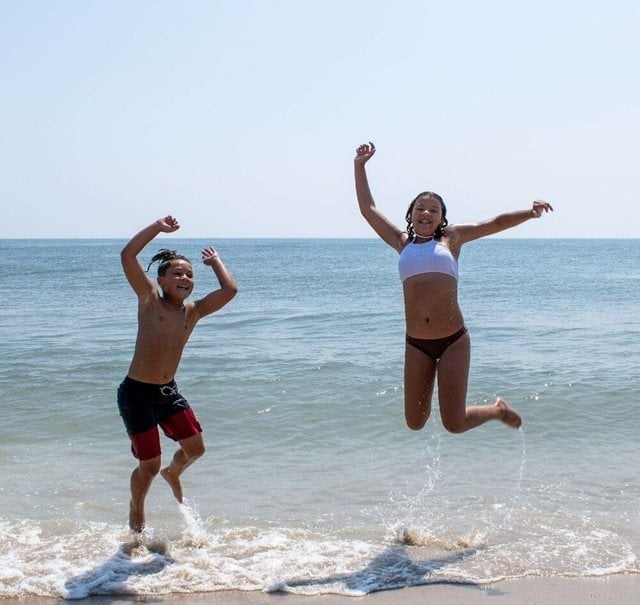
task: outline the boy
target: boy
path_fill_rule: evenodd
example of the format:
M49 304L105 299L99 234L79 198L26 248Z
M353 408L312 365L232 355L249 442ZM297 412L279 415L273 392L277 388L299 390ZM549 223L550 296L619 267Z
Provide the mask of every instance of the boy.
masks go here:
M189 260L173 251L162 250L154 256L150 264L159 261L157 280L161 293L139 263L137 257L144 247L161 232L170 233L179 229L179 222L173 216L167 216L156 221L136 234L121 251L121 260L125 275L138 298L138 330L134 353L127 376L118 389L118 406L131 441L132 453L140 463L131 476L131 494L129 524L132 531L141 532L145 526L144 503L152 481L159 472L169 484L178 502L182 502L183 497L180 477L186 468L204 453L202 429L188 403L180 394L174 379L184 347L195 325L201 318L218 310L228 303L237 293L236 282L212 246L202 250L202 262L213 269L220 287L197 301L186 301L194 287L193 269ZM179 446L170 464L161 470L161 457L158 424L167 436L178 442Z

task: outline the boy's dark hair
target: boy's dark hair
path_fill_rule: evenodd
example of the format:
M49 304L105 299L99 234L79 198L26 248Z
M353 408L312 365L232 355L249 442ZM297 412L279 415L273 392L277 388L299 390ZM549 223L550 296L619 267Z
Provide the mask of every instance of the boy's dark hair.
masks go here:
M179 254L174 250L164 249L160 249L158 253L153 256L147 268L147 273L154 262L159 262L158 269L158 276L164 276L173 260L183 260L191 263L190 259L184 256Z
M415 233L411 219L411 214L416 203L420 199L424 197L431 197L435 199L440 203L442 210L442 219L440 224L434 233L434 238L439 239L443 237L445 233L445 229L448 224L448 220L446 217L447 208L441 196L435 192L425 191L418 194L412 201L409 206L405 217L407 224L407 232L411 240L415 237Z

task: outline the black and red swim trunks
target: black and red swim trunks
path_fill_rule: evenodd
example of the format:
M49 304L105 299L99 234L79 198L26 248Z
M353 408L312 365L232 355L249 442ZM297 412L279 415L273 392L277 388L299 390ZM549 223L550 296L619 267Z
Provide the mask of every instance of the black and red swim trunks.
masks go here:
M117 397L118 408L131 441L131 451L137 459L146 460L159 456L161 452L158 426L160 426L167 437L179 441L200 433L202 429L187 401L179 392L175 381L162 385L145 383L132 379L127 376L118 388Z

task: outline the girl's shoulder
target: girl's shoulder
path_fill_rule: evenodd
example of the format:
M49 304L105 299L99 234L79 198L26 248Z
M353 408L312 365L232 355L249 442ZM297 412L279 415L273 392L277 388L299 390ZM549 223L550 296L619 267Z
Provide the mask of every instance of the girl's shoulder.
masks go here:
M455 225L448 225L444 230L443 234L438 241L443 243L448 246L456 242L460 239L458 232Z
M439 240L443 245L447 247L452 254L457 258L459 254L463 241L458 230L456 225L449 225L445 228L443 236Z
M397 252L401 254L406 247L413 241L413 239L406 230L399 233L398 239L398 244L396 248Z

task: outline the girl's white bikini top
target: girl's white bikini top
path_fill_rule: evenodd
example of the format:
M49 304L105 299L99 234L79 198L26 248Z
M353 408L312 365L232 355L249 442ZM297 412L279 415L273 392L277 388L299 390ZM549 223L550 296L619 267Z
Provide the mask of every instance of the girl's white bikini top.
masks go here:
M449 275L458 280L458 265L457 261L446 246L440 242L433 239L424 243L417 244L415 239L406 245L403 249L400 254L398 265L400 277L403 282L407 279L416 275L428 273L443 273Z

